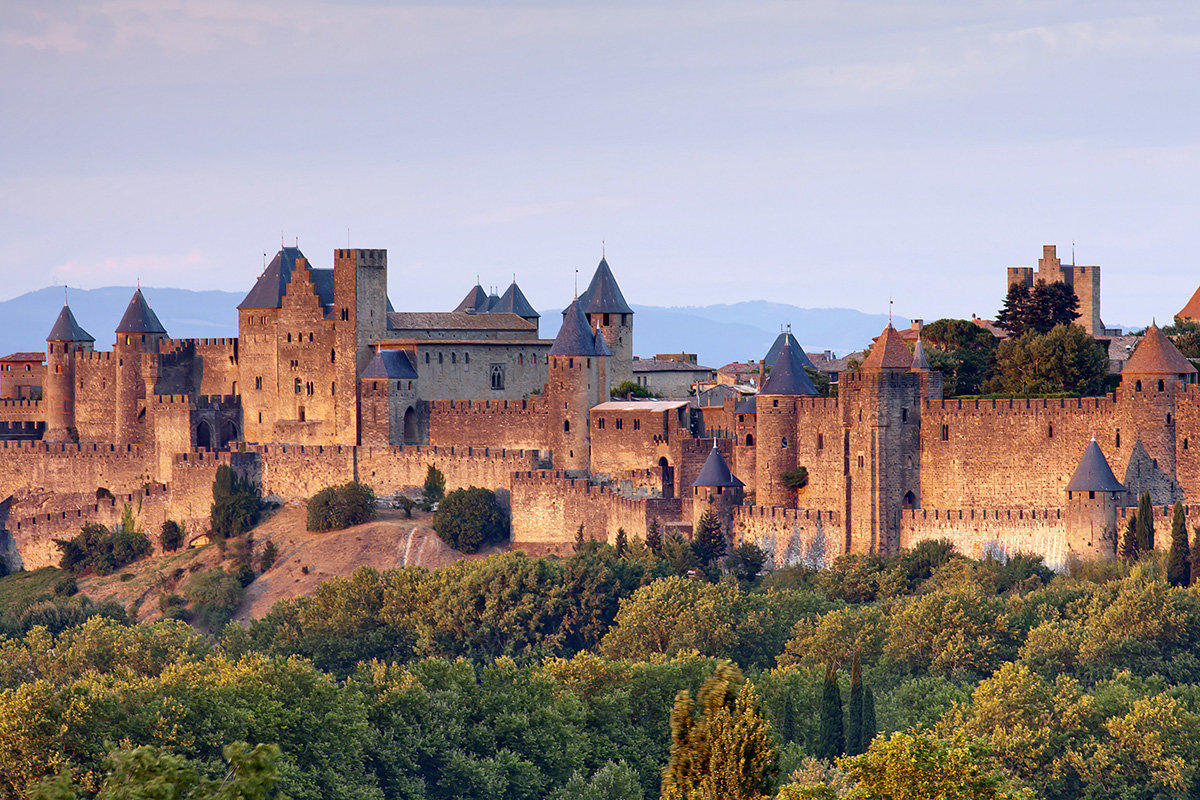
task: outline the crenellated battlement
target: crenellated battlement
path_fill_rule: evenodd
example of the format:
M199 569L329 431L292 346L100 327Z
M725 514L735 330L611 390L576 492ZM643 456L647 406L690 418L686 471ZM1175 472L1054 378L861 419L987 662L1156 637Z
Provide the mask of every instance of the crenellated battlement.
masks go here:
M918 508L901 510L901 519L915 522L938 521L946 522L1001 521L1008 522L1062 520L1063 508L991 508L939 509Z
M480 401L468 400L439 400L430 402L430 414L447 415L499 415L503 414L524 415L531 413L544 413L543 404L534 402L532 398L518 401L514 400L493 401L489 400Z
M747 521L769 519L783 524L805 522L816 522L821 521L834 525L840 525L840 514L833 510L825 510L752 505L740 505L732 508L735 524L739 521Z
M981 412L1023 414L1069 413L1073 415L1092 413L1110 414L1117 406L1115 394L1109 394L1102 397L1074 398L1032 398L923 400L923 411L927 414L940 414L948 416L959 414L975 415Z

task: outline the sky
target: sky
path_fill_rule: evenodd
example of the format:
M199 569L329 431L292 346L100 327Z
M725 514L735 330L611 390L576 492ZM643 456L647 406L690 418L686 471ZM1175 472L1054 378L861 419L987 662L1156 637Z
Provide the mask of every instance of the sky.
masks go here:
M316 266L332 266L332 250L347 245L388 249L390 296L397 309L451 309L477 280L503 291L514 276L538 309L560 307L570 300L577 268L582 289L604 250L629 302L650 305L701 305L763 299L810 307L848 307L920 318L993 316L1003 298L1006 266L1035 264L1044 243L1102 270L1102 317L1111 326L1169 319L1200 285L1200 3L912 1L470 2L409 3L295 0L49 0L0 6L0 299L56 283L88 288L119 284L247 291L281 241L299 246Z

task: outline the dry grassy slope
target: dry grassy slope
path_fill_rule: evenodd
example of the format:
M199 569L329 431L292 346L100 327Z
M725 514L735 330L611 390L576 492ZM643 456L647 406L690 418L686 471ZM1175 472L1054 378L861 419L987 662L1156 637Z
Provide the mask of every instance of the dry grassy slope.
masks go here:
M348 577L360 566L367 565L383 570L407 565L436 569L462 558L482 558L499 551L493 547L469 557L445 545L429 527L430 517L415 511L413 519L407 519L401 510L380 509L376 519L363 525L328 533L311 533L305 530L305 509L297 504L278 509L252 532L255 566L266 541L273 541L280 552L275 564L246 588L246 598L234 618L243 621L264 616L275 602L309 594L320 582L335 576ZM181 593L190 573L222 564L228 569L232 566L216 546L209 546L150 558L128 567L124 572L133 576L121 581L121 573L104 577L90 577L80 580L80 589L94 600L113 599L128 607L137 601L139 620L159 617L158 598L165 593Z

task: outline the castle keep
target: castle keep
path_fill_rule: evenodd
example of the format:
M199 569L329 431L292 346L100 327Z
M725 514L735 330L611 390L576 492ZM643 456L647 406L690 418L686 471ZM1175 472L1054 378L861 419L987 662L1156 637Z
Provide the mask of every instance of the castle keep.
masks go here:
M514 281L502 295L475 286L452 312L397 312L387 298L387 251L375 249L336 249L332 268L314 267L298 248L283 247L239 303L237 339L172 339L139 288L115 326L112 350L99 350L66 305L49 327L40 400L0 372L0 492L7 514L2 557L32 567L56 561L51 539L72 534L83 521L114 522L127 502L136 506L147 530L169 518L181 519L195 535L204 532L213 472L228 463L283 498L306 498L327 485L360 479L382 495L420 484L430 463L444 472L449 488L478 484L494 490L512 512L514 545L535 552L567 552L580 525L591 537L643 536L653 520L688 533L704 511L715 511L735 541L757 541L779 565L800 562L821 566L842 553L892 553L928 538L948 538L969 555L1035 552L1059 567L1070 558L1112 558L1118 529L1138 493L1148 491L1164 519L1169 503L1200 501L1200 395L1195 368L1152 326L1127 362L1117 389L1107 396L1081 399L947 400L918 340L914 353L889 324L858 371L840 374L837 397L820 398L804 369L812 363L789 333L767 353L758 394L701 410L689 401L612 399L610 389L633 378L634 313L603 258L585 291L567 305L554 339L539 338L540 317ZM1097 267L1062 267L1050 246L1038 272L1075 286L1089 331L1101 332ZM1032 282L1031 268L1013 268L1009 281Z

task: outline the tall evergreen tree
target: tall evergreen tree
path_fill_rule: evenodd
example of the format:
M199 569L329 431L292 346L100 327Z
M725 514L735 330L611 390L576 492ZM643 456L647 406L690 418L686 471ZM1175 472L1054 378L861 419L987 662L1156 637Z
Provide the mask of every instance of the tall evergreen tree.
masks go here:
M1190 549L1190 557L1191 563L1190 580L1192 584L1200 582L1200 526L1196 526L1193 530L1193 538Z
M843 707L835 667L831 665L827 667L820 711L820 728L816 755L821 758L832 761L845 753Z
M1006 331L1012 336L1021 336L1029 327L1029 311L1031 303L1031 294L1028 288L1022 283L1013 283L1009 288L1003 304L996 317L997 326Z
M662 537L661 524L658 518L654 516L651 520L647 528L645 539L646 546L653 554L658 555L660 551L662 542Z
M707 566L725 555L727 550L727 545L724 532L717 514L710 510L704 512L699 519L693 539L693 548L697 560L701 566Z
M862 735L864 696L859 652L856 651L853 659L847 720L846 755L858 755L865 751Z
M1171 585L1179 587L1191 585L1191 558L1182 503L1177 501L1174 506L1172 518L1171 539L1167 568L1167 578Z
M789 689L784 696L780 723L778 732L781 740L784 745L788 744L795 740L796 726L794 701L792 696L792 692Z
M1128 561L1136 561L1138 557L1137 516L1136 508L1129 516L1126 527L1121 539L1120 550L1120 556Z
M627 534L623 527L619 527L616 535L615 546L616 552L618 556L623 556L628 548L628 539Z
M1139 553L1146 553L1154 551L1153 511L1149 491L1142 493L1139 499L1137 519L1137 541Z
M861 733L862 748L864 752L869 748L877 732L875 705L873 691L867 685L864 690L864 698Z

